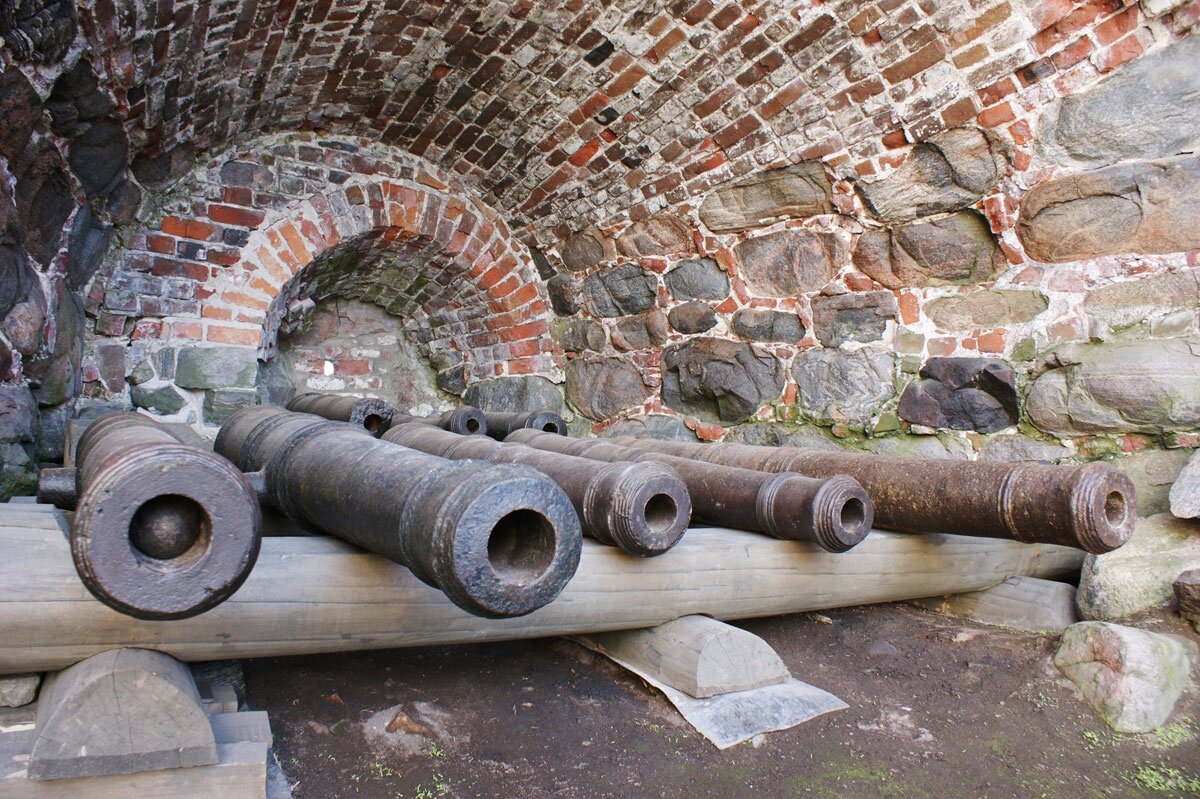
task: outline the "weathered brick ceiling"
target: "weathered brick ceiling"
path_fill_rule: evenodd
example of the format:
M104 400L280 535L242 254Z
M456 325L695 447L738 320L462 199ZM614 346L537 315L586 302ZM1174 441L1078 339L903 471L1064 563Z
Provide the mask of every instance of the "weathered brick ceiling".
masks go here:
M844 173L872 174L892 147L970 120L983 108L977 92L1038 58L1042 47L1030 39L1057 4L1010 0L835 0L829 3L698 0L467 0L463 3L398 0L225 0L153 3L93 0L81 4L81 22L106 83L117 98L135 146L151 156L181 145L211 151L263 132L313 128L366 135L402 147L472 179L516 228L528 227L545 243L592 223L640 217L754 169L818 157Z

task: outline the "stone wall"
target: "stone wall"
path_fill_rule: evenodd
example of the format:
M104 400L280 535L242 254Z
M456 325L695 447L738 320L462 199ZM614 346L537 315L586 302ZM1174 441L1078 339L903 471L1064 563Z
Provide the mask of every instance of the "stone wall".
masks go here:
M498 407L559 407L579 431L805 443L957 457L1092 458L1124 454L1161 485L1165 449L1200 445L1196 390L1200 247L1197 229L1200 2L1103 0L646 1L180 0L155 4L0 0L0 480L0 496L29 488L33 464L60 456L66 418L130 406L207 430L246 403L281 399L297 387L396 395L411 380L413 411L454 399Z

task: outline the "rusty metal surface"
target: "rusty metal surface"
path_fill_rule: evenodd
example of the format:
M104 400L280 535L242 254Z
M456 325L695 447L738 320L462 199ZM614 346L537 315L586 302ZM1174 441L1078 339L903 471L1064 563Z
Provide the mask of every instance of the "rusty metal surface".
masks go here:
M559 594L578 566L581 544L579 521L566 495L546 476L528 467L492 465L473 461L452 461L372 438L353 426L276 409L248 408L235 414L222 430L215 447L246 470L262 471L268 503L308 528L324 531L407 566L421 580L442 590L456 604L475 615L498 618L524 615L548 603Z
M74 508L78 498L76 483L76 469L72 467L44 468L39 471L37 489L37 501L42 504L51 504L61 509L69 510Z
M588 459L541 450L519 444L501 443L485 436L464 436L418 423L391 428L383 439L388 441L454 460L470 459L531 466L553 479L569 497L581 521L583 533L601 542L642 557L660 555L674 546L686 531L691 515L691 501L687 488L679 476L667 465L651 462L616 462L600 466Z
M1117 549L1131 537L1137 514L1134 486L1124 474L1107 464L1093 463L1079 466L904 458L813 450L733 444L696 444L632 438L612 439L630 447L769 472L791 472L816 477L847 473L862 483L875 504L877 525L882 528L911 533L950 533L1010 539L1027 543L1050 543L1076 547L1097 554Z
M257 558L261 537L261 516L258 501L248 480L227 460L215 453L182 443L173 434L149 418L135 413L112 413L94 422L80 439L75 455L77 504L71 531L71 549L77 570L88 589L101 601L126 615L153 620L188 618L215 607L234 593L246 579Z
M359 426L376 437L381 436L388 428L395 412L391 405L381 399L329 394L305 393L297 396L288 403L287 410L319 416L330 420L345 422Z
M563 436L567 436L567 425L559 414L548 411L541 411L510 413L486 411L482 413L486 419L488 435L497 440L503 441L511 433L520 429L531 429Z
M407 424L420 424L431 425L447 431L462 435L488 435L487 421L482 411L470 406L463 406L447 412L438 417L418 417L398 412L394 413L389 429Z
M793 474L770 475L754 470L718 465L615 444L611 440L577 439L522 428L511 434L506 441L526 444L536 448L609 462L622 461L653 461L670 466L684 481L691 497L694 515L707 522L771 535L778 538L810 541L831 552L844 552L859 543L869 532L873 518L872 503L863 487L851 477L836 475L815 479Z

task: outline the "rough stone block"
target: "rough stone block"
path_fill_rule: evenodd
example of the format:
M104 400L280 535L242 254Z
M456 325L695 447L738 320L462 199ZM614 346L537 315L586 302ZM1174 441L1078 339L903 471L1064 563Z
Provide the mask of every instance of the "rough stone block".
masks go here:
M235 413L244 408L258 403L259 397L256 391L230 390L210 390L205 392L202 408L205 422L214 426L221 426Z
M1049 106L1040 118L1038 134L1039 146L1047 156L1060 162L1076 162L1089 166L1105 166L1125 159L1169 157L1182 152L1196 152L1200 144L1200 40L1193 36L1185 38L1133 62L1094 85L1069 95ZM1174 2L1154 2L1157 13Z
M253 349L231 347L185 348L179 351L174 382L183 389L255 388L258 368L257 352Z
M1102 555L1090 555L1085 559L1080 578L1077 602L1080 617L1089 620L1109 620L1122 618L1164 604L1172 598L1172 583L1181 572L1200 567L1200 525L1194 522L1176 519L1168 513L1137 520L1133 536L1123 547Z
M561 413L563 409L563 397L558 388L546 378L535 376L511 376L492 379L471 384L463 395L465 404L491 411L516 412L543 410Z
M31 703L37 698L38 689L41 682L41 674L29 674L27 675L14 675L0 677L0 706L13 708L22 707Z
M767 309L744 308L739 310L733 315L730 325L734 333L751 341L797 344L804 338L807 332L802 320L797 314Z
M895 396L894 378L895 358L891 353L864 349L852 351L822 349L803 352L794 360L793 373L798 389L798 403L803 412L813 420L856 424L860 425L869 420L882 404Z
M1046 296L1040 292L1015 290L994 290L971 293L967 295L934 299L924 305L924 312L944 331L965 331L981 328L992 328L1005 327L1029 322L1047 309L1049 304Z
M1067 262L1120 253L1174 253L1200 248L1200 228L1192 223L1200 214L1200 155L1123 164L1047 181L1033 187L1023 198L1017 232L1029 256L1045 262Z
M999 139L989 132L973 127L963 127L946 131L916 145L902 166L882 180L858 186L868 208L880 219L889 222L901 222L932 214L963 209L972 205L992 189L1007 172L1007 158Z
M967 210L928 222L921 222L894 228L865 231L859 238L853 253L853 262L858 269L889 289L974 284L990 280L1003 270L1005 261L985 218L977 212Z
M763 297L789 297L820 289L828 283L840 268L846 257L846 244L838 234L817 231L797 230L785 230L741 241L734 249L741 265L740 275L752 292Z
M671 214L663 213L635 223L626 230L617 241L618 252L628 257L663 256L696 251L691 226L684 220Z
M711 329L717 325L717 318L710 305L699 301L691 301L675 307L668 313L668 319L672 327L680 333L689 334L701 333Z
M922 380L908 384L901 396L897 413L906 421L930 427L977 431L983 433L992 433L1015 425L1019 419L1015 372L1002 361L980 358L930 358L919 372Z
M1067 629L1054 659L1055 665L1076 685L1109 725L1118 732L1135 733L1150 732L1166 723L1179 697L1189 682L1191 668L1196 659L1197 645L1192 641L1103 622L1081 622Z
M1192 337L1171 339L1072 345L1055 351L1054 362L1062 366L1039 376L1030 389L1027 400L1027 411L1034 424L1045 432L1066 436L1094 433L1121 432L1161 433L1165 431L1191 430L1200 427L1200 373L1200 338Z
M794 166L755 174L720 186L706 197L699 211L701 221L713 232L732 232L763 226L782 219L832 213L832 186L821 161L807 161Z
M136 408L141 408L160 415L172 415L182 410L186 404L186 400L174 385L166 384L154 387L143 384L130 387L130 395L132 403Z
M1169 494L1170 510L1172 514L1179 518L1188 519L1195 519L1200 518L1200 451L1196 451L1189 460L1172 485Z
M645 416L636 416L621 420L600 433L601 438L628 436L695 443L697 439L695 435L678 417L653 414Z
M640 372L633 364L621 358L603 358L581 357L571 361L567 368L566 393L571 404L587 417L596 420L604 420L628 408L641 405L649 395L650 391L643 381Z
M811 305L814 335L827 347L838 347L847 341L868 342L882 339L888 323L895 320L897 312L896 298L890 291L860 292L830 296L821 295L813 298Z
M647 311L655 304L657 285L656 277L633 264L625 264L589 275L583 283L584 306L592 315L600 317L615 317Z
M728 277L713 259L707 258L681 261L664 276L666 285L672 297L678 300L722 300L729 296L730 286Z
M691 414L707 421L734 422L742 420L755 413L763 403L776 399L784 388L783 366L773 355L760 351L749 345L716 338L698 338L664 349L662 357L662 399L666 406L681 413Z

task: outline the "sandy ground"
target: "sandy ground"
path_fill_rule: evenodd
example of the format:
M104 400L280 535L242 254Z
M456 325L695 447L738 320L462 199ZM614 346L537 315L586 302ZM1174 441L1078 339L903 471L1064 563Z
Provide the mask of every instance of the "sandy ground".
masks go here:
M600 656L564 639L252 661L245 664L249 706L270 711L277 752L297 799L478 797L588 799L607 797L683 797L687 799L891 797L1035 798L1200 796L1200 694L1194 689L1183 697L1169 725L1155 735L1114 735L1049 663L1057 638L1019 633L940 616L901 605L882 606L741 623L774 646L795 677L837 694L852 707L720 752L688 727L659 693ZM1193 635L1174 615L1164 612L1139 618L1138 627Z

